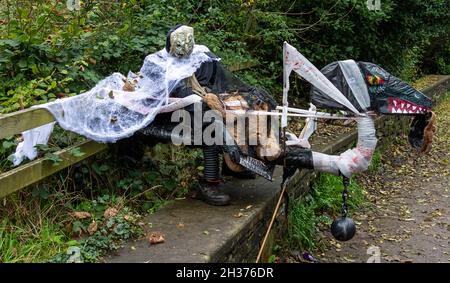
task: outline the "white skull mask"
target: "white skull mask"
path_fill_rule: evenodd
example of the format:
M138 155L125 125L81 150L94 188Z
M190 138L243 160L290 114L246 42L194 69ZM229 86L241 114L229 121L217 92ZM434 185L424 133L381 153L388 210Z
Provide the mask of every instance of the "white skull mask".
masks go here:
M192 27L185 26L181 26L174 31L170 35L170 48L169 53L174 56L180 58L188 56L191 54L195 43L194 40L194 31Z

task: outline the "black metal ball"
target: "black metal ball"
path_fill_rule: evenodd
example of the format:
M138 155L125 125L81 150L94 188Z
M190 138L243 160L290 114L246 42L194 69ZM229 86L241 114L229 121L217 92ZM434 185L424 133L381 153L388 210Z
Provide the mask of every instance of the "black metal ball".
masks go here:
M347 241L351 239L352 239L356 232L356 227L354 222L351 218L345 217L341 217L335 220L334 220L331 226L331 232L335 239L339 240L340 241Z

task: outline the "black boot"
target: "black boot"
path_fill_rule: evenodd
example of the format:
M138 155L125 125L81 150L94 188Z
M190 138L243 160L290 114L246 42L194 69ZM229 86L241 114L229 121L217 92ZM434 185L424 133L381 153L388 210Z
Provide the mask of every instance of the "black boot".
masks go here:
M222 192L222 184L218 182L201 182L197 187L197 189L192 196L195 200L196 199L202 200L208 204L218 206L222 206L229 205L231 199L229 195Z

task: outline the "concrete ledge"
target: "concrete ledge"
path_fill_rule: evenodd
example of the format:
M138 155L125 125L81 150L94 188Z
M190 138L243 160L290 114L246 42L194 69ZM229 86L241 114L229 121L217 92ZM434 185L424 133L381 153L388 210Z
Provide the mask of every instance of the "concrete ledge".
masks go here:
M200 201L188 199L176 201L170 205L145 218L146 231L158 231L165 234L165 243L150 246L146 239L140 239L128 243L115 254L105 258L105 262L254 262L261 244L280 192L282 169L276 168L274 182L270 182L261 178L254 180L232 180L226 183L226 189L232 197L233 201L232 205L224 207L215 207L207 205ZM351 131L332 138L320 138L313 141L314 150L330 154L339 152L349 147L356 141L357 131ZM315 172L308 170L298 170L287 183L288 194L292 198L296 198L308 192L312 180L317 176ZM440 80L422 91L437 101L450 87L450 76L443 76ZM392 135L393 131L399 131L395 123L389 123L389 115L377 121L377 127L386 128L379 132L384 135ZM285 220L286 212L285 208L287 200L278 213L275 230L279 232ZM266 251L264 261L270 253L270 242ZM273 239L277 233L273 232Z

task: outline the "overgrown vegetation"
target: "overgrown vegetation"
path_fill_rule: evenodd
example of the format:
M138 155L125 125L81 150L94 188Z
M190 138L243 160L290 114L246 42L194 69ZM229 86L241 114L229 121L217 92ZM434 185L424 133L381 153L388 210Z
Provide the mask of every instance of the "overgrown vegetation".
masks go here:
M96 0L81 1L80 10L69 10L63 0L2 0L0 6L0 106L3 112L11 111L60 97L74 95L93 86L99 79L115 71L125 73L138 70L145 56L162 48L168 28L178 23L190 24L195 28L197 42L208 45L212 51L222 57L225 64L230 66L252 62L261 64L257 71L242 73L243 77L253 84L262 85L277 94L280 90L279 84L282 43L285 39L298 48L308 58L319 67L336 60L351 58L378 63L405 79L412 79L420 75L420 65L425 61L427 68L433 71L447 72L449 61L449 18L447 0L422 1L418 0L398 1L384 0L380 10L368 10L366 0L324 1L296 1L254 0L212 1L186 0L175 1L155 0L112 1ZM423 58L430 48L433 53Z
M134 214L129 207L124 206L124 199L120 197L105 195L92 201L84 201L77 205L76 211L70 215L74 220L71 224L71 233L75 235L79 239L67 241L68 248L74 250L73 255L64 251L59 253L51 259L54 262L96 262L106 252L118 249L123 241L134 236L141 236L143 232L141 228L145 223L140 222L140 215ZM82 237L84 233L91 237Z
M185 196L191 186L195 185L196 172L201 175L200 158L202 152L194 151L175 152L173 148L158 145L147 153L153 159L146 159L140 164L129 167L118 166L119 162L109 153L103 153L62 171L35 185L5 198L0 208L0 213L4 220L0 229L0 262L38 262L47 261L53 258L53 261L66 261L69 257L66 253L70 247L79 247L82 261L98 261L104 253L119 247L121 241L140 234L140 215L153 212L172 199ZM110 206L117 210L117 216L107 219L101 217ZM94 220L98 227L96 233L89 233L89 226ZM73 215L82 212L90 213L90 217L79 219Z
M132 212L122 197L104 195L93 200L86 199L75 203L76 194L65 195L60 192L52 194L48 189L41 189L37 187L28 195L24 195L29 199L13 197L8 198L7 206L15 209L2 210L4 217L0 225L0 262L68 262L71 257L67 250L77 250L76 260L84 262L94 262L98 260L108 251L117 249L123 241L133 236L138 236L142 235L140 216ZM73 211L68 215L66 211Z
M181 0L177 1L157 0L91 0L81 1L80 10L69 9L65 0L0 0L0 113L11 112L64 97L75 95L91 88L100 79L116 71L123 73L139 70L145 56L164 47L167 29L179 23L189 24L195 28L197 43L204 44L221 57L224 64L230 67L259 64L257 68L241 70L236 74L249 83L266 88L276 97L281 93L281 65L282 43L285 39L296 47L317 66L321 67L332 61L350 58L378 63L404 79L412 80L424 71L448 73L450 64L448 2L444 0L423 1L417 0L398 1L384 0L380 11L367 10L366 0L318 1L238 0L226 1ZM93 213L92 208L84 208L88 203L97 208L99 199L121 200L124 213L151 212L168 200L183 196L194 184L193 179L202 172L200 151L175 151L172 147L159 146L147 149L145 161L131 167L125 167L109 152L98 155L60 172L41 183L5 198L0 209L0 241L1 261L46 261L58 254L61 261L65 259L63 255L69 246L97 246L99 253L81 250L84 260L91 261L99 258L103 246L110 245L98 240L112 231L107 227L98 237L85 232L72 243L74 226L83 229L88 220L80 221L81 226L70 215L80 209ZM340 195L340 181L321 180L331 187L336 186L336 192L326 189L324 195L312 195L306 207L299 208L298 215L330 209L334 203L324 201ZM53 134L48 147L40 147L40 156L58 162L53 152L83 139L57 128ZM19 141L18 136L0 140L0 173L9 170L12 164L8 159ZM296 103L305 103L307 86L296 78L291 89L299 99ZM304 223L305 231L296 230L297 241L302 244L301 233L308 233L308 227L327 218L312 217L312 223ZM111 241L116 242L119 238L113 233ZM88 219L102 222L102 218L94 217ZM90 241L102 243L90 245Z
M342 205L342 193L343 187L342 182L342 178L328 174L321 174L314 182L310 193L304 197L293 201L290 207L288 236L286 237L288 248L296 249L312 250L319 247L320 239L318 232L321 227L331 225L332 221L340 214ZM350 212L361 207L364 203L366 191L357 183L356 179L352 178L349 188L349 192L348 205Z

